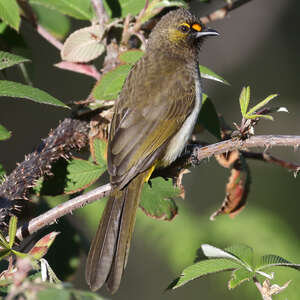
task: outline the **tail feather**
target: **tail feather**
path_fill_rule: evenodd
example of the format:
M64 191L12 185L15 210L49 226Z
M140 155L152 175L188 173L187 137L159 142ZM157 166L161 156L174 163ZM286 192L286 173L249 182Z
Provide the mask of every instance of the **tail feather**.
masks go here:
M97 290L106 282L109 290L113 293L118 289L124 269L126 265L131 239L136 217L136 213L138 206L142 187L146 174L142 173L134 179L122 190L114 190L111 194L102 216L98 229L91 246L87 261L86 270L86 279L88 284L92 290Z

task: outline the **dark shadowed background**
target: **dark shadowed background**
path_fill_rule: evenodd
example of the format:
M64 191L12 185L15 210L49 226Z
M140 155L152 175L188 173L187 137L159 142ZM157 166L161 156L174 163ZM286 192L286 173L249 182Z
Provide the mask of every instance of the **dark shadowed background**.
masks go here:
M131 300L172 299L256 299L260 297L253 284L247 283L228 292L226 280L230 274L221 274L194 281L175 291L164 291L170 282L179 275L183 268L192 263L201 244L208 243L220 247L238 243L244 243L252 247L259 254L278 254L296 263L300 263L299 216L300 207L299 186L299 177L295 178L291 172L276 166L250 160L252 183L247 206L237 218L220 217L214 222L209 221L209 217L222 203L229 171L221 168L213 158L192 169L190 174L185 176L186 200L178 200L179 214L173 222L155 221L139 212L128 265L120 290L113 296L106 294L105 290L101 291L108 299ZM261 121L256 128L256 134L300 134L300 102L298 98L300 86L299 76L300 60L300 2L296 0L254 0L234 11L224 19L208 25L221 33L220 38L209 39L203 48L200 60L202 64L210 68L230 82L232 86L225 86L215 82L205 82L206 93L211 97L217 109L225 118L229 124L240 121L241 117L238 101L239 94L243 85L251 85L252 105L272 93L279 93L279 97L272 104L288 107L289 113L279 113L275 115L275 121ZM9 171L13 169L16 161L22 161L25 154L30 152L49 131L57 126L58 122L68 115L66 111L25 101L1 98L0 115L1 124L13 132L12 138L0 144L0 162ZM31 48L35 68L33 80L34 85L48 92L66 103L86 98L93 84L93 80L82 75L61 70L51 66L60 60L58 51L33 32L29 26L23 26L22 32ZM282 284L291 279L293 280L288 289L275 299L300 299L300 275L294 270L280 271L276 271L275 282ZM91 237L98 221L98 207L100 202L79 211L71 218ZM274 155L300 164L299 150L278 148L268 150ZM76 286L86 289L83 270L83 261L75 279ZM206 7L191 1L194 13ZM9 80L18 80L14 71L9 72ZM212 136L204 135L203 139L215 140ZM61 233L60 237L64 239L64 230L60 228Z

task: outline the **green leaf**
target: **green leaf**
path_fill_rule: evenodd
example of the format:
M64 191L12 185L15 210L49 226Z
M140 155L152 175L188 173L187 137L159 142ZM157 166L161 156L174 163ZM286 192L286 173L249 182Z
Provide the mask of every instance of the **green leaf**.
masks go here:
M244 263L241 259L225 250L213 246L206 244L202 244L201 247L204 254L206 256L209 258L225 258L227 259L236 261L239 265L248 268L248 265Z
M225 248L225 251L230 253L234 255L245 263L252 269L253 269L253 249L250 247L246 245L240 244L236 244L238 245L233 245L229 247Z
M88 161L80 159L72 159L69 163L67 167L67 182L64 191L66 193L73 193L81 190L87 187L95 182L102 174L105 170L104 166L100 166Z
M65 14L77 19L84 20L91 20L93 17L93 13L90 0L29 0L30 4L35 4L44 5L45 7L53 9L58 11L63 14Z
M275 255L266 255L262 256L258 265L255 271L264 269L276 266L280 266L292 268L297 270L300 271L300 264L296 264L292 263L285 259L279 256Z
M219 259L210 259L201 261L188 267L184 269L177 282L174 286L172 286L173 289L177 288L189 282L190 281L200 277L219 272L229 271L237 269L241 267L238 263L228 259L221 258Z
M5 174L6 174L6 172L3 166L0 164L0 184L3 182Z
M66 16L55 10L51 9L39 4L31 4L31 6L35 13L37 17L38 21L39 24L55 37L60 40L66 37L66 36L69 32L71 27L70 19Z
M214 105L210 99L206 96L203 100L203 104L198 117L198 123L199 123L207 130L213 135L219 139L221 139L221 134L220 123L219 118Z
M11 252L15 255L20 258L24 258L28 257L28 254L27 253L23 253L15 250L11 250Z
M94 293L87 291L83 291L71 289L72 290L70 290L74 299L79 300L103 300L105 299L101 297L95 293Z
M31 100L35 102L52 105L61 107L65 108L69 108L64 103L55 98L49 94L39 89L26 85L15 82L3 80L0 80L0 96L9 97L19 98L23 98Z
M127 64L119 66L110 72L109 72L102 76L95 86L92 92L94 98L101 100L111 100L116 99L123 86L123 84L131 68L131 66Z
M11 132L7 130L4 126L0 124L0 141L3 140L9 139L11 136Z
M104 141L98 138L94 138L96 139L93 139L93 151L95 162L101 166L106 168L107 163L105 157L106 157L107 145Z
M1 19L7 24L13 28L18 31L19 30L20 20L21 22L19 7L16 0L1 0L0 3L0 19Z
M109 0L105 0L104 3L105 8L108 13L112 18L117 17L124 17L128 15L129 14L134 15L132 16L136 15L143 9L145 5L145 1L137 0L115 0L113 1Z
M270 95L266 98L260 102L248 111L247 114L248 117L252 115L252 114L256 112L271 101L273 99L279 95L277 94L274 94Z
M49 289L43 290L37 293L36 298L40 300L54 300L52 299L61 300L68 300L72 299L70 293L70 291L66 289L51 288L47 288Z
M250 99L250 88L249 86L247 87L243 87L243 88L240 95L239 99L241 111L243 118L246 115Z
M144 54L144 52L140 50L127 50L129 51L122 52L119 57L119 58L122 62L127 63L131 65L134 65Z
M220 82L227 85L230 85L227 81L208 68L202 65L199 65L200 73L201 73L201 77L212 80Z
M1 249L0 252L0 260L1 260L10 255L11 254L11 250L9 249Z
M14 243L17 229L17 225L18 219L16 216L12 215L9 222L9 247L12 248Z
M232 278L230 280L228 284L229 289L234 289L234 288L242 283L247 280L249 281L253 276L253 272L249 272L247 269L243 268L235 270L234 270L232 274Z
M30 60L23 57L6 52L2 51L0 51L0 70L2 70L6 68L10 67L14 65L29 61Z
M255 115L257 114L250 115L246 114L245 117L245 118L250 119L262 118L273 121L274 119L272 116L268 115Z
M101 42L104 32L104 28L99 25L95 25L80 29L72 33L67 39L64 44L61 52L61 56L63 60L71 62L88 62L96 58L102 54L105 50L105 46Z
M6 248L8 249L10 248L9 244L6 239L2 233L1 231L0 233L0 245L2 248Z
M178 198L180 192L179 188L174 187L171 180L166 181L165 179L159 177L157 178L151 179L152 188L146 183L143 188L141 200L140 205L141 209L144 211L146 215L150 216L156 219L167 220L172 220L177 214L178 209L174 200L174 198Z

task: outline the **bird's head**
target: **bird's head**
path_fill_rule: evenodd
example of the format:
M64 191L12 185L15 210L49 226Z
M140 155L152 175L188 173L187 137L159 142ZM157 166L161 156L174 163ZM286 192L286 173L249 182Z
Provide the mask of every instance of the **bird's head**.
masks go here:
M181 8L170 12L164 16L162 18L157 24L150 35L148 43L147 50L157 50L168 51L172 54L185 56L198 54L201 45L205 37L219 35L217 31L205 27L201 22L199 18L193 15L185 9Z

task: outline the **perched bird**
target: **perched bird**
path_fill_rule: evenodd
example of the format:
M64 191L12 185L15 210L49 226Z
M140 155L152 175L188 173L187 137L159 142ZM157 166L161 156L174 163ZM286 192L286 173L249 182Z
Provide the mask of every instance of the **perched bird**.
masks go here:
M106 283L109 291L113 293L119 288L122 275L127 262L129 250L143 183L148 181L155 168L163 167L172 163L182 152L193 130L202 102L202 93L198 59L200 47L205 37L219 35L216 31L205 27L198 18L185 9L181 8L170 12L161 18L149 36L145 54L132 68L125 82L122 90L116 102L114 114L111 125L108 144L108 170L110 177L110 182L113 188L89 252L86 268L86 279L91 289L96 290Z

